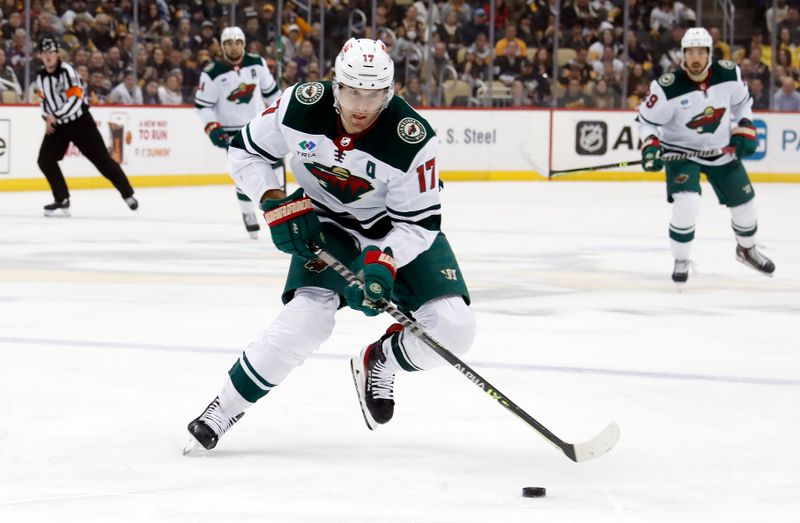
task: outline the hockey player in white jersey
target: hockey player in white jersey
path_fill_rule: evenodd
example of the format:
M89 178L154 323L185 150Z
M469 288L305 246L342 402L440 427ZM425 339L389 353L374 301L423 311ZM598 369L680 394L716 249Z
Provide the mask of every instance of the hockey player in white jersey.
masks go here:
M245 53L245 35L239 27L227 27L222 31L221 44L225 59L212 62L202 71L195 98L195 104L198 114L204 125L205 131L215 146L226 149L232 136L255 116L259 114L280 97L280 90L262 57ZM246 229L253 239L257 238L259 227L256 211L256 205L237 187L236 192Z
M279 101L237 133L229 149L230 169L235 182L255 201L260 201L276 247L293 256L282 299L285 305L271 325L248 346L229 371L220 394L188 427L192 438L184 453L192 454L213 448L225 431L243 415L244 410L271 391L331 335L337 310L345 304L370 316L380 313L374 302L389 298L453 353L464 354L473 342L475 327L466 284L445 235L440 231L441 213L437 158L438 141L429 123L393 92L393 63L382 42L368 39L349 39L335 60L335 81L299 84L286 90ZM351 359L351 370L365 422L371 430L391 419L394 412L394 380L395 372L428 370L445 361L397 323ZM306 244L312 240L364 277L364 289L347 285L344 279L314 256ZM292 151L291 168L301 187L287 197L269 166ZM321 401L325 401L324 384L319 384Z
M638 118L644 170L651 171L666 169L668 201L673 204L669 230L671 250L675 260L672 280L679 284L687 282L696 220L700 207L700 173L705 173L719 201L730 209L732 226L737 243L735 259L770 277L775 269L775 264L756 249L757 223L753 187L740 159L755 152L757 146L756 131L752 123L751 98L738 66L729 61L712 62L712 36L703 28L687 29L681 43L683 56L682 69L664 74L651 84L649 93L640 105ZM716 149L725 150L722 155L665 163L662 159L662 153L688 153Z

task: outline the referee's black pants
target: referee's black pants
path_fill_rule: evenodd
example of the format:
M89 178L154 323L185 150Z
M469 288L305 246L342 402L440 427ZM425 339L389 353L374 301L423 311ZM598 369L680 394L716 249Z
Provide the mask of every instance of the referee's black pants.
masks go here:
M90 115L86 109L81 116L72 122L56 125L53 134L46 134L39 151L38 164L48 181L56 201L62 201L70 196L65 179L58 163L64 157L70 142L74 143L84 156L90 160L103 176L109 180L124 198L132 196L134 192L125 174L119 165L113 160L108 151L93 119Z

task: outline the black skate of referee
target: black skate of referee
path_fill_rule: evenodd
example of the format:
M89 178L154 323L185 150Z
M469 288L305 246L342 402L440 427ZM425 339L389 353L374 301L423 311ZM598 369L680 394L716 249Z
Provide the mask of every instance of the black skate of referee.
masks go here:
M133 197L134 191L119 164L112 159L90 114L88 105L84 99L81 80L72 66L61 61L59 55L59 43L54 36L45 36L40 40L39 47L40 57L45 66L36 75L37 88L41 98L42 115L46 123L46 133L39 152L38 165L49 182L55 201L44 207L45 216L52 216L59 212L66 216L70 215L69 189L58 163L64 156L71 141L117 189L130 209L136 211L139 202Z

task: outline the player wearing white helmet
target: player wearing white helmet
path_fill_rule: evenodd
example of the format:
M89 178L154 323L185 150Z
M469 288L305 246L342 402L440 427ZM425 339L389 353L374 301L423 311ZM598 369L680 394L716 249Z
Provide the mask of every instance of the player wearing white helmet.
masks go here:
M667 199L673 206L669 229L670 245L674 260L673 281L679 284L687 282L696 220L700 207L700 174L705 173L719 201L730 209L736 242L736 260L770 277L775 269L774 263L756 249L757 223L753 188L741 159L755 152L757 145L756 130L752 122L752 99L738 66L729 61L712 62L713 39L706 29L697 27L686 30L681 42L683 56L681 69L663 75L651 83L650 90L640 105L638 119L642 150L643 167L647 171L666 169ZM720 149L721 155L666 163L661 159L664 153L689 153Z
M337 310L344 304L369 316L380 314L378 302L385 297L412 314L425 330L456 354L467 352L476 333L466 284L445 235L440 231L441 209L437 159L438 140L428 122L393 92L394 66L382 42L366 39L349 39L335 60L335 81L303 83L286 89L279 101L250 122L232 141L229 151L230 174L251 199L260 201L276 247L292 256L280 314L258 339L249 344L230 370L220 394L188 428L192 438L186 454L213 448L246 409L278 385L331 335ZM371 430L391 419L394 411L394 378L395 372L427 370L445 362L398 323L351 359L351 369L365 421ZM309 250L308 241L316 242L363 277L364 289L350 285ZM271 164L292 152L291 169L301 187L287 197L272 173ZM323 390L319 402L328 401Z
M280 96L280 91L277 83L269 71L262 57L245 53L246 38L240 27L226 27L221 34L221 42L224 59L212 62L202 72L195 99L198 114L204 125L205 131L215 146L226 149L232 136L241 128ZM259 227L255 204L249 200L245 193L237 188L237 197L246 229L252 238L257 238Z

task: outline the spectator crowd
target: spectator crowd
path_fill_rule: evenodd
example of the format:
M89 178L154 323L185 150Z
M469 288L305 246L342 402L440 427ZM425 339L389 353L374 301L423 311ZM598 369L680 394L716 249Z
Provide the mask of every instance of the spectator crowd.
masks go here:
M237 3L235 18L247 37L247 51L263 56L283 89L297 82L329 78L336 52L350 35L383 39L395 62L396 92L414 106L467 105L491 98L497 106L552 106L554 97L560 107L635 108L647 92L652 79L681 67L680 41L686 29L695 25L696 16L689 4L671 0L563 0L558 14L555 0L495 0L493 28L489 3L479 0L444 0L429 3L421 0L379 0L375 14L376 35L371 34L371 0L325 0L324 37L320 20L319 0L285 0L279 32L275 2L245 1ZM25 30L23 1L0 0L0 91L3 103L37 100L32 86L24 93L27 47L45 33L60 38L62 58L75 66L84 83L90 104L192 105L200 71L211 61L223 58L218 35L231 22L230 4L209 0L140 0L135 17L133 0L31 0L30 34ZM731 49L715 26L709 29L714 39L714 58L738 62L753 96L755 109L800 110L800 0L778 0L773 22L772 2L748 0L747 5L755 14L753 24ZM629 32L623 31L623 1L630 5ZM29 79L42 67L34 52L29 65ZM771 40L774 31L778 43L773 72ZM354 9L366 13L366 24L353 14ZM774 99L769 100L770 80L775 82ZM553 79L553 59L558 62L558 78ZM555 37L559 43L556 55L552 55ZM561 23L558 32L555 27L556 13Z

